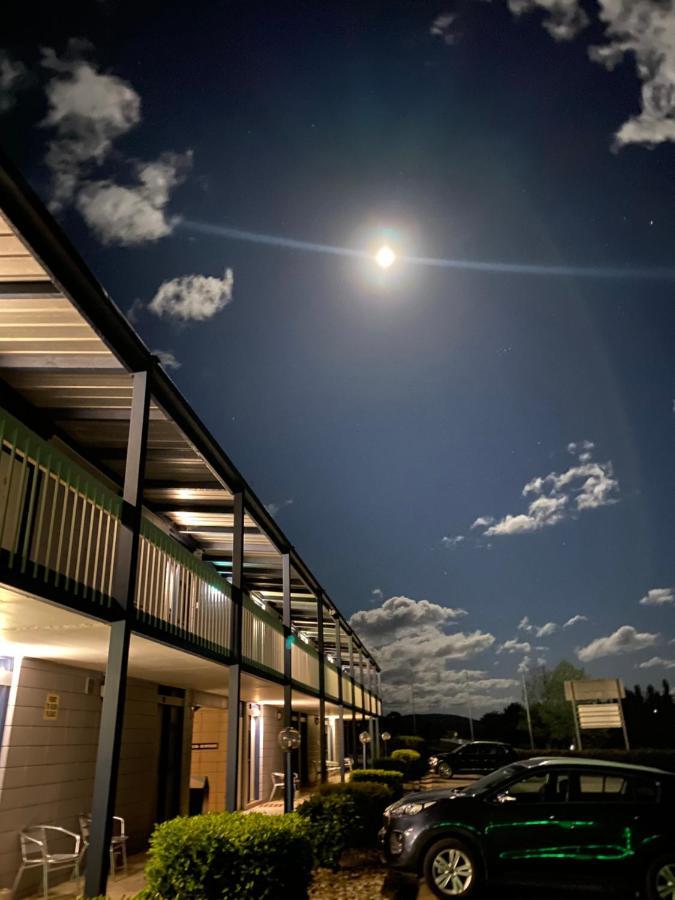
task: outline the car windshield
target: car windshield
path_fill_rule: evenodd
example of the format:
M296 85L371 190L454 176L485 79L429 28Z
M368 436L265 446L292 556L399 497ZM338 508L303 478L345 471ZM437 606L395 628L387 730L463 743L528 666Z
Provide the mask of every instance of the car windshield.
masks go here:
M498 788L500 784L510 782L514 776L524 773L527 767L520 764L509 764L479 779L462 789L462 793L468 795L478 795L493 789Z

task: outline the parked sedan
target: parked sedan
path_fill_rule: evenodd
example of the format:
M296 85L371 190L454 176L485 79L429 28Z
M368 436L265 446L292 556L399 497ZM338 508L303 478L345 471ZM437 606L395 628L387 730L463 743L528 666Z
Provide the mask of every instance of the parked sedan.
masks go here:
M568 758L541 758L510 764L462 789L413 793L387 808L379 835L382 854L391 867L423 876L432 892L439 897L474 898L485 883L534 884L543 887L603 887L618 886L642 891L647 900L675 900L675 775L655 769L600 761Z
M448 752L435 755L428 759L429 769L445 778L449 778L456 774L471 773L489 773L516 759L516 753L510 745L501 742L485 741L472 741Z

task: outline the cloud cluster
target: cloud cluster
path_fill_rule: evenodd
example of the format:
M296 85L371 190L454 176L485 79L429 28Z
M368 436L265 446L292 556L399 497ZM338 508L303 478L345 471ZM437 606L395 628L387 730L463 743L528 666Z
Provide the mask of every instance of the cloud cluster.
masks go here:
M521 620L517 627L519 630L534 634L538 638L550 636L556 632L559 627L557 623L550 621L541 626L537 626L529 621L529 617L525 616Z
M595 639L585 646L577 649L576 654L580 661L591 662L604 657L627 654L639 651L652 646L659 641L659 633L638 632L633 626L623 625L610 635Z
M166 369L176 370L182 366L173 353L174 352L156 349L151 352L158 360L161 366Z
M157 316L164 317L180 322L195 321L203 321L211 318L232 300L233 284L233 271L228 269L222 278L194 274L173 278L162 283L148 305L148 309Z
M191 153L181 154L166 153L154 162L135 164L136 183L131 185L121 185L109 180L87 181L78 192L76 204L83 217L103 244L115 243L126 246L157 240L171 233L179 220L179 216L168 216L167 209L171 190L183 180L183 174L191 163Z
M588 617L582 614L576 614L570 618L562 625L563 629L567 629L583 622L588 621Z
M481 516L473 522L471 529L484 528L483 536L494 537L535 532L554 525L588 510L595 509L618 502L619 483L614 474L611 462L599 463L591 460L590 455L594 445L590 442L568 444L568 450L577 456L579 462L561 473L552 472L547 475L534 477L522 488L522 496L529 500L525 513L508 514L498 521L490 516Z
M14 60L4 51L0 49L0 114L8 111L15 105L18 93L22 85L25 83L27 74L26 68L21 62Z
M455 14L448 12L442 12L434 20L430 28L430 34L441 39L446 44L450 46L456 44L461 35L455 30L454 26L457 18Z
M519 641L515 637L504 642L498 647L497 652L498 654L504 652L512 654L513 653L520 653L529 654L532 650L531 642L523 641Z
M544 12L543 25L556 40L569 40L575 37L589 24L604 31L601 42L589 48L589 58L611 71L626 59L633 66L641 84L640 112L622 123L615 135L615 147L633 144L652 146L675 140L675 10L672 0L598 0L596 7L597 21L591 21L581 0L509 0L508 6L515 15L536 11Z
M642 669L650 669L654 668L671 669L675 669L675 660L668 660L658 656L654 656L649 659L638 664L637 668Z
M644 606L663 606L675 604L675 588L670 587L668 588L657 588L649 590L646 595L641 598L639 602Z
M134 88L122 78L99 71L96 65L84 58L89 48L81 42L72 42L62 59L51 49L42 50L42 66L51 74L46 87L48 111L41 125L53 132L46 155L46 162L52 173L53 185L51 207L56 210L73 203L102 243L128 245L157 240L172 232L179 218L167 213L171 190L182 181L184 173L191 163L191 154L163 154L156 161L124 163L131 166L131 177L125 185L113 180L91 177L101 165L112 158L115 143L141 122L141 100Z
M449 664L470 659L493 647L495 640L494 635L477 629L469 632L447 631L466 613L464 609L447 607L425 600L416 600L402 595L386 599L380 606L355 613L349 622L367 644L373 648L382 669L384 701L387 707L402 710L410 709L413 690L417 711L454 709L465 704L468 690L475 708L501 705L507 700L499 692L513 689L513 679L492 678L482 671L467 672L450 668Z

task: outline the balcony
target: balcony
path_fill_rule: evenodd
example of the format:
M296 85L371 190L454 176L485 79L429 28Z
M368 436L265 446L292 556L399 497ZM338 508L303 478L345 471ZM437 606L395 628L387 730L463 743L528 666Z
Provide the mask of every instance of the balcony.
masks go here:
M117 600L113 595L113 569L118 543L122 501L112 488L53 444L44 440L0 407L0 555L9 580L19 588L106 619ZM158 525L149 513L143 517L134 605L139 629L151 635L177 641L196 651L205 651L226 664L230 658L231 596L229 583L213 565L198 558ZM261 606L245 593L242 630L244 663L259 673L283 678L284 638L282 624L276 612ZM319 691L319 654L312 645L297 637L292 644L292 681L299 687ZM324 659L325 694L337 700L340 675L334 665ZM359 685L355 687L356 705L375 713L377 699ZM344 703L352 704L352 678L341 675Z

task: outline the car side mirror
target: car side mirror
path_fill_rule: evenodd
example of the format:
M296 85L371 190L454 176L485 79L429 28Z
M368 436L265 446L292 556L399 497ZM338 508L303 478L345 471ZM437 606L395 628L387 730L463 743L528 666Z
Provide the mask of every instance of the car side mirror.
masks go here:
M495 798L495 802L502 804L516 801L516 797L512 795L507 791L497 794Z

